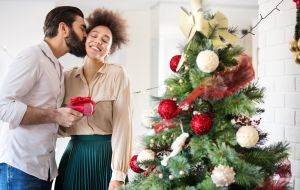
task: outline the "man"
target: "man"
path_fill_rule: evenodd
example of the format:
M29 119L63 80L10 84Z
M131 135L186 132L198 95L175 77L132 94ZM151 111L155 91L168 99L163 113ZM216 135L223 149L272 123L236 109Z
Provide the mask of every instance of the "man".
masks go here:
M69 53L82 57L85 55L85 48L84 44L86 36L85 26L83 13L77 8L68 6L56 7L47 14L44 25L45 40L38 45L28 48L21 52L9 66L6 75L0 88L0 120L8 122L9 128L0 137L0 189L3 190L9 189L14 190L33 190L37 189L44 190L51 189L52 181L57 175L57 168L55 160L55 146L57 137L58 125L66 127L70 127L82 118L82 114L69 108L60 108L64 95L64 87L63 68L57 59L69 52Z

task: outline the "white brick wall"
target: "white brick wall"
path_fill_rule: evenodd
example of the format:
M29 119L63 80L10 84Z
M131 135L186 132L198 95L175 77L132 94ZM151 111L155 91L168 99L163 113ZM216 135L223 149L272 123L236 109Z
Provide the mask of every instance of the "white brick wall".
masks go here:
M267 88L266 93L266 97L264 107L266 110L262 117L262 122L261 127L270 134L269 138L271 142L281 140L285 140L291 143L290 157L292 168L293 177L292 184L295 190L300 190L300 66L295 63L293 59L293 54L289 50L289 42L293 39L296 14L296 10L295 5L292 0L286 0L279 6L280 12L276 11L266 19L261 22L257 31L258 35L258 77L261 85ZM272 10L281 0L258 0L259 6L259 13L264 16Z

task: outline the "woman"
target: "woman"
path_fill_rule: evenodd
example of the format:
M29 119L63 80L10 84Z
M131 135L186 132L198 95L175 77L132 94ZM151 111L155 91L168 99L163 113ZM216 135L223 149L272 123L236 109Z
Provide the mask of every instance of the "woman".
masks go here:
M65 83L66 93L64 103L67 104L71 98L78 96L90 96L96 103L93 115L82 119L74 126L70 128L61 128L64 134L70 135L71 139L62 157L59 168L59 175L56 180L55 189L72 190L113 190L123 186L127 174L131 153L132 144L131 141L131 127L130 88L129 81L125 72L121 66L106 63L106 58L127 42L126 24L119 14L105 9L97 9L87 18L88 26L88 36L85 44L87 54L83 66L79 68L75 68L65 73Z

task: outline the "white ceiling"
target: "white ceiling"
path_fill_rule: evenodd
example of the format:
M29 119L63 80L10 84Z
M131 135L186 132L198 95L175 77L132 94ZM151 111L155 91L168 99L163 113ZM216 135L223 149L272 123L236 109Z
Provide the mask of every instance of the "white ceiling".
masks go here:
M179 3L186 4L190 2L189 0L53 0L55 1L57 6L62 5L71 5L76 6L81 8L94 9L98 7L104 7L112 9L126 10L147 9L148 9L155 6L160 3ZM242 0L204 0L203 3L207 5L229 6L233 6L246 7L253 8L258 7L258 0L246 0L248 1Z
M103 7L111 9L124 10L137 10L150 9L161 3L174 3L185 6L189 4L190 0L0 0L0 2L7 1L23 2L30 1L28 2L40 1L44 1L53 2L56 6L67 5L79 7L83 10L92 10L96 8ZM203 0L203 7L211 7L215 6L222 7L240 7L254 9L258 9L258 0Z
M56 0L56 4L59 6L60 5L71 5L76 6L82 8L89 8L93 9L99 7L103 7L112 9L127 10L144 9L148 9L156 5L159 1L160 0ZM178 3L178 0L169 0L173 2L177 1Z

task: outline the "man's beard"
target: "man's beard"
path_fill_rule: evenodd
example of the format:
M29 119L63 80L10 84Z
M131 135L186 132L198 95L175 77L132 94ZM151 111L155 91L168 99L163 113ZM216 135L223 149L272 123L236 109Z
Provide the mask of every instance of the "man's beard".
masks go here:
M85 38L81 41L77 34L75 33L73 29L71 29L69 35L65 40L66 44L67 45L69 49L69 53L74 55L78 57L84 57L86 54L85 44L86 38Z

